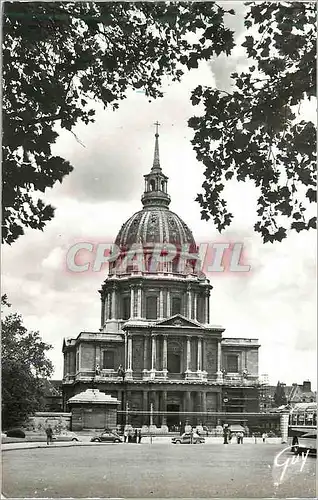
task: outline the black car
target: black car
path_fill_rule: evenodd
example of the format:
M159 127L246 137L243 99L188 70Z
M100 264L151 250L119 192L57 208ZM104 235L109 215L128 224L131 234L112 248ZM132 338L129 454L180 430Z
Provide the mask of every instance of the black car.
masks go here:
M118 443L122 442L122 439L116 432L112 431L103 431L103 432L91 438L91 442L107 442Z

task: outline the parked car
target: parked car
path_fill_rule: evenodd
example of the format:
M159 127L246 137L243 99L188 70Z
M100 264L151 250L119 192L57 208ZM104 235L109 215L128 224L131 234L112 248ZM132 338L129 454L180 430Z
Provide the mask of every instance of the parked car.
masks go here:
M79 437L73 432L66 431L59 434L54 434L53 432L53 441L57 442L66 441L79 441Z
M113 431L105 431L91 438L91 442L108 442L117 443L122 442L122 439L120 435Z
M205 439L203 436L199 436L197 433L193 433L192 436L191 436L191 433L185 433L178 437L173 437L171 441L172 441L173 444L191 444L191 437L192 437L192 444L201 444L205 443Z
M309 453L317 453L317 431L313 430L299 437L298 438L298 444L293 447L294 451L295 454L306 453L308 449Z
M8 437L21 438L25 438L25 433L22 429L14 428L16 429L11 429L7 431L6 432L6 436Z

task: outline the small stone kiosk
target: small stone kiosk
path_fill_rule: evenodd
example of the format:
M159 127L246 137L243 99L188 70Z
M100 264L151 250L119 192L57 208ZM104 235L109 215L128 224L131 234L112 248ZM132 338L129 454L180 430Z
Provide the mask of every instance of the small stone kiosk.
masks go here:
M120 402L115 398L96 389L88 389L72 397L68 401L68 405L72 414L72 418L71 423L73 431L81 431L87 429L103 429L107 428L112 429L116 429L117 415L117 409Z

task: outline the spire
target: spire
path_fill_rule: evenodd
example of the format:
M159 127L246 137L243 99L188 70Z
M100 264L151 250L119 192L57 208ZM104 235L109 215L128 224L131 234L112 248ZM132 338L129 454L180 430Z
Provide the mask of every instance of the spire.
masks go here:
M170 197L167 191L167 185L168 177L164 175L160 166L159 151L159 136L158 129L159 125L158 120L154 125L156 126L155 143L154 157L153 161L153 165L149 174L144 175L145 183L145 190L141 198L144 209L155 207L164 209L168 209L170 202Z
M157 171L161 171L159 153L159 138L158 127L160 126L160 122L159 124L158 121L153 124L156 126L155 143L154 155L152 171L156 170Z

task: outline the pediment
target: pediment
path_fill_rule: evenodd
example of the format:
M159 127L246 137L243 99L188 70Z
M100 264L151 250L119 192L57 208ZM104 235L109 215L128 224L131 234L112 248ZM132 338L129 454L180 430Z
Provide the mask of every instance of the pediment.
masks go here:
M180 314L176 314L176 315L156 323L156 326L165 326L182 327L199 328L203 328L203 324L202 326L199 322L186 318Z

